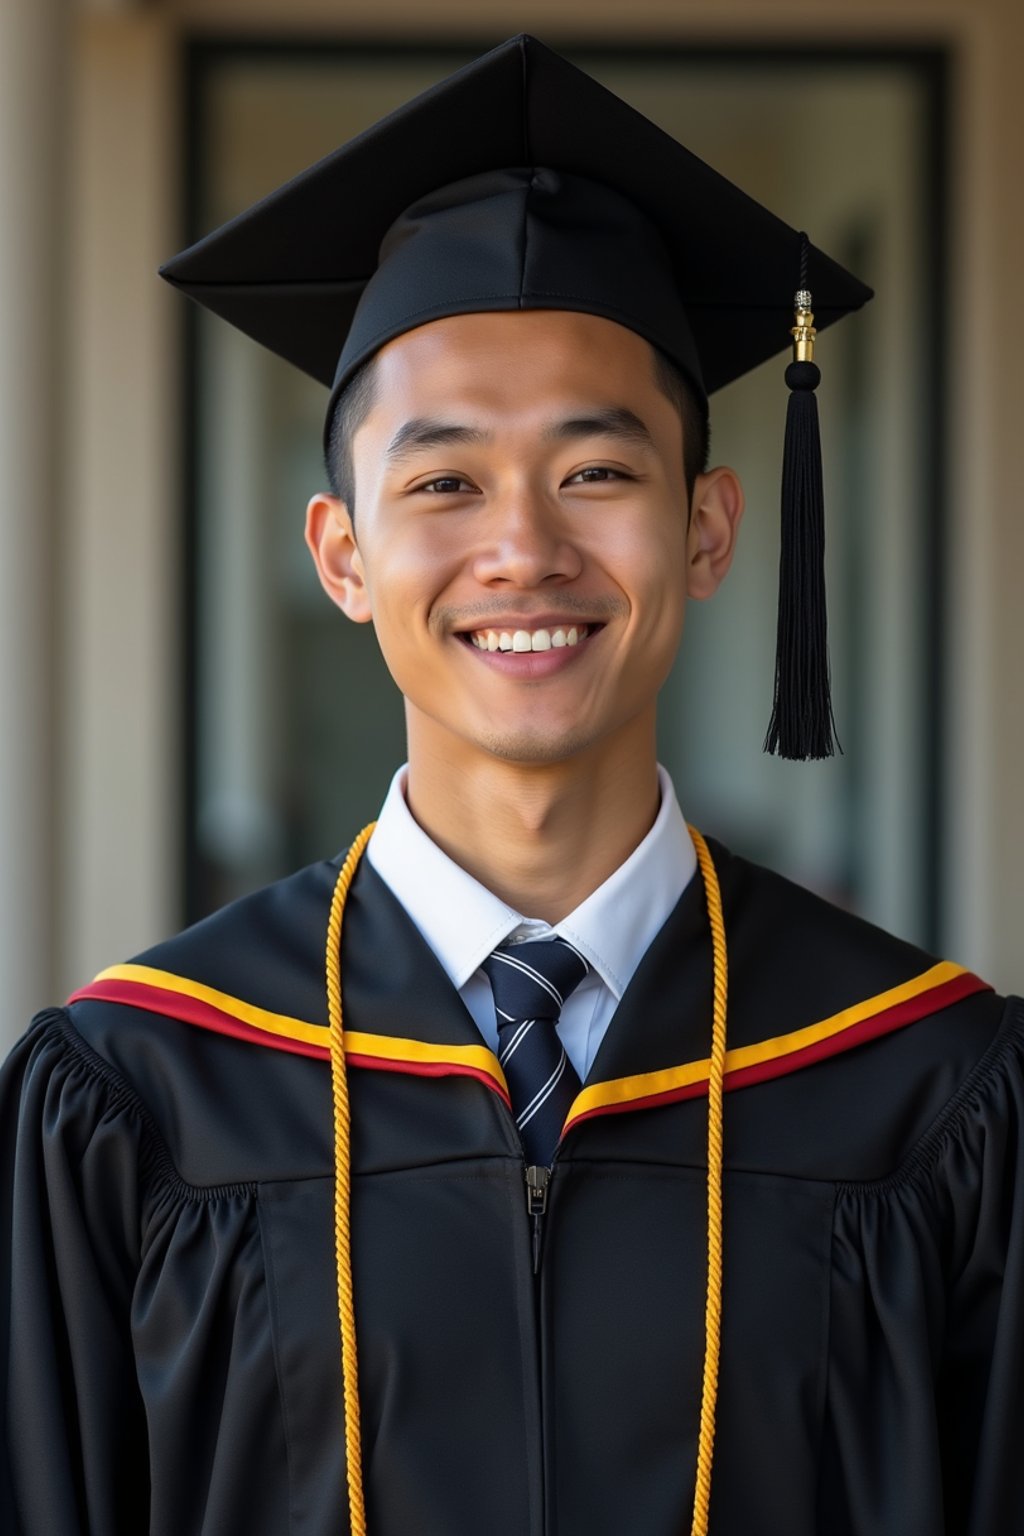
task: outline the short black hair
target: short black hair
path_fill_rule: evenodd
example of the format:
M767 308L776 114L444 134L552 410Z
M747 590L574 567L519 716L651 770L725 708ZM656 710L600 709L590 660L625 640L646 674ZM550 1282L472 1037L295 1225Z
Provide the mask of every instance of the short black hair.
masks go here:
M376 364L379 353L374 353L360 365L344 387L335 404L326 451L325 464L330 491L345 504L354 522L355 516L355 496L352 442L355 432L365 419L376 400Z
M694 486L697 476L708 469L710 450L710 424L707 404L702 401L689 381L672 359L655 345L651 344L654 360L655 378L659 388L676 407L682 423L684 477L688 504L692 501Z
M355 494L352 443L355 432L371 410L376 398L376 363L379 353L373 353L353 374L335 403L325 460L329 489L346 505L353 520L355 516ZM670 357L651 343L656 383L680 414L683 439L683 464L688 504L692 499L695 478L707 469L710 446L709 413L690 383Z

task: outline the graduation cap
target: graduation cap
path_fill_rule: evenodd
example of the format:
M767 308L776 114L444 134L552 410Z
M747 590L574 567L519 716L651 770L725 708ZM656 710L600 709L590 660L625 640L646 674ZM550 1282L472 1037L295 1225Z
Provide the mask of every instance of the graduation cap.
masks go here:
M424 92L163 265L162 277L331 389L323 434L327 444L336 400L358 367L390 339L429 321L459 313L521 309L578 310L610 318L646 338L674 361L705 408L709 395L792 344L783 477L780 593L774 702L765 748L790 758L825 757L834 751L824 587L824 516L813 354L814 335L873 296L871 289L645 117L533 36L516 35Z

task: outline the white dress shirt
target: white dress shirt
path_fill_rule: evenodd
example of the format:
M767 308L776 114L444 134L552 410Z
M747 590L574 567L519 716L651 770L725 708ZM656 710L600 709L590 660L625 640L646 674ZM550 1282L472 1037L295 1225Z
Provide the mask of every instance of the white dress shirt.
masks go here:
M696 871L696 852L667 771L659 764L660 807L653 826L627 859L570 914L553 926L517 912L446 855L414 819L404 798L409 766L405 763L395 774L365 854L403 906L459 992L487 1045L497 1054L497 1023L490 981L479 966L500 942L563 935L589 960L592 969L566 1001L557 1027L564 1048L581 1081L585 1080L612 1015L639 962Z

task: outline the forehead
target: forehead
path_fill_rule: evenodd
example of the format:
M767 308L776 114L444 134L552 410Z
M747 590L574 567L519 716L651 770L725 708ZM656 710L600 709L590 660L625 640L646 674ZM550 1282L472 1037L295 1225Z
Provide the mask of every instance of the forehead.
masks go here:
M459 396L480 405L507 405L524 400L536 401L539 395L592 391L596 381L614 382L617 395L632 388L642 393L655 388L651 345L627 327L589 313L560 310L518 310L447 316L406 332L384 345L377 355L377 401L399 409Z

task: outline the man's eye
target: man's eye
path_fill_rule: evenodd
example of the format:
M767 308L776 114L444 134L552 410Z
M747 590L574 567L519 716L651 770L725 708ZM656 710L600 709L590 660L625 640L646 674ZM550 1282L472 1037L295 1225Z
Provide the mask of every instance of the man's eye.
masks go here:
M459 487L465 486L469 483L459 477L449 476L435 478L415 488L420 491L431 491L434 487L433 494L456 494Z
M583 476L589 477L585 483L604 483L604 477L611 477L626 480L634 478L624 472L607 466L587 466L570 478L569 483Z

